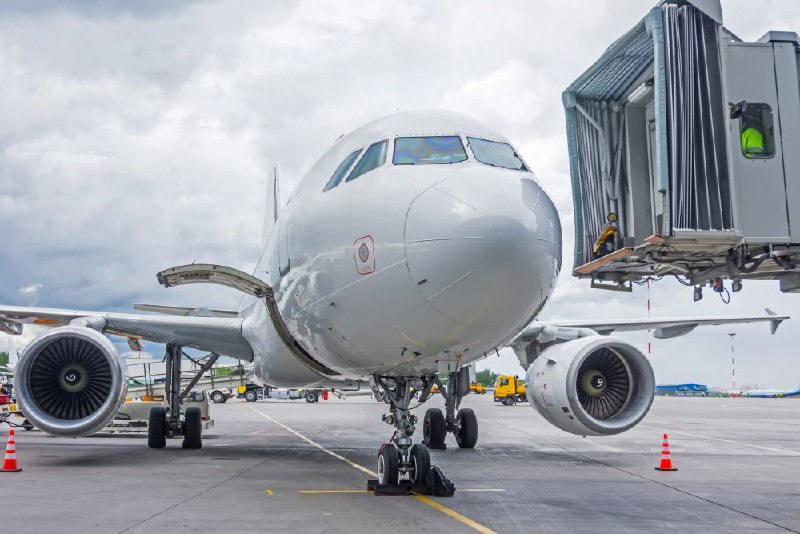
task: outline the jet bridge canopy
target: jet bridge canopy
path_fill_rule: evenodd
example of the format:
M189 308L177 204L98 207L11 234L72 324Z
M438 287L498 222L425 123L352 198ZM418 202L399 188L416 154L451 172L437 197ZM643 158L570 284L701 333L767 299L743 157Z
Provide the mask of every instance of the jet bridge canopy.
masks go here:
M573 275L592 279L595 287L616 287L651 276L674 275L685 277L685 283L700 285L726 278L735 280L737 290L744 278L779 279L782 291L800 291L800 275L796 266L800 258L800 85L798 75L800 39L794 32L769 32L756 43L744 43L723 26L719 0L663 0L616 42L564 92L576 233Z

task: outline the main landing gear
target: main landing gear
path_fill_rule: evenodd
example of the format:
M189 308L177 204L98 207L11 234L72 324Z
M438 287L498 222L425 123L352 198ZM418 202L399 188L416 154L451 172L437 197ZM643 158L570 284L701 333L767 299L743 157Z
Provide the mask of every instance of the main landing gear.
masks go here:
M446 449L445 438L448 432L453 434L459 447L470 449L475 447L478 439L478 420L473 410L468 408L457 409L464 396L469 394L469 368L463 368L456 372L448 373L447 386L443 386L437 377L432 377L445 397L445 414L439 408L431 408L427 410L423 421L423 442L431 449Z
M202 429L201 410L196 407L188 407L182 417L180 408L183 400L200 379L204 373L209 370L220 356L212 352L206 361L187 385L185 389L181 390L181 364L184 353L178 345L167 344L165 356L166 368L165 395L167 407L153 407L149 413L148 436L148 447L153 448L164 448L166 444L166 439L183 436L183 441L182 445L184 449L202 449Z

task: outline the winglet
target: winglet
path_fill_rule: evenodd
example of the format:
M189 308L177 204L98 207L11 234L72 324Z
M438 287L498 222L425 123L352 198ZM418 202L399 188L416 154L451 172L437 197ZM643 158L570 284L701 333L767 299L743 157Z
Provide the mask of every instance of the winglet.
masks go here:
M776 330L785 318L777 318L779 319L770 320L770 326L771 334L775 334ZM766 314L772 316L776 316L776 313L769 309L770 308L765 308Z

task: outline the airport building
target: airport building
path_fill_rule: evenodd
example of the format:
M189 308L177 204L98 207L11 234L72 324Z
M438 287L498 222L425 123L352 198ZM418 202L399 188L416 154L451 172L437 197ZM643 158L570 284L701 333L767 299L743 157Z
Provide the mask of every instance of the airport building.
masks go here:
M708 386L703 384L687 383L689 384L665 385L656 385L656 395L667 396L709 396L709 391Z

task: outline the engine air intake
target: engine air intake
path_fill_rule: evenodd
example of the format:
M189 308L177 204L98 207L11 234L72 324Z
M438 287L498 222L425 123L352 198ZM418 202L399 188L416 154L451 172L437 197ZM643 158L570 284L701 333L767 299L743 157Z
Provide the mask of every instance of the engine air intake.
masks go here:
M608 348L603 348L591 354L583 363L577 372L576 389L580 404L589 415L597 419L604 420L618 413L625 407L629 400L631 387L631 379L630 370L623 359L615 350Z
M103 351L86 339L66 337L55 339L43 347L32 362L30 376L30 388L34 401L47 414L63 420L75 420L84 418L99 410L111 393L112 377L111 367Z

